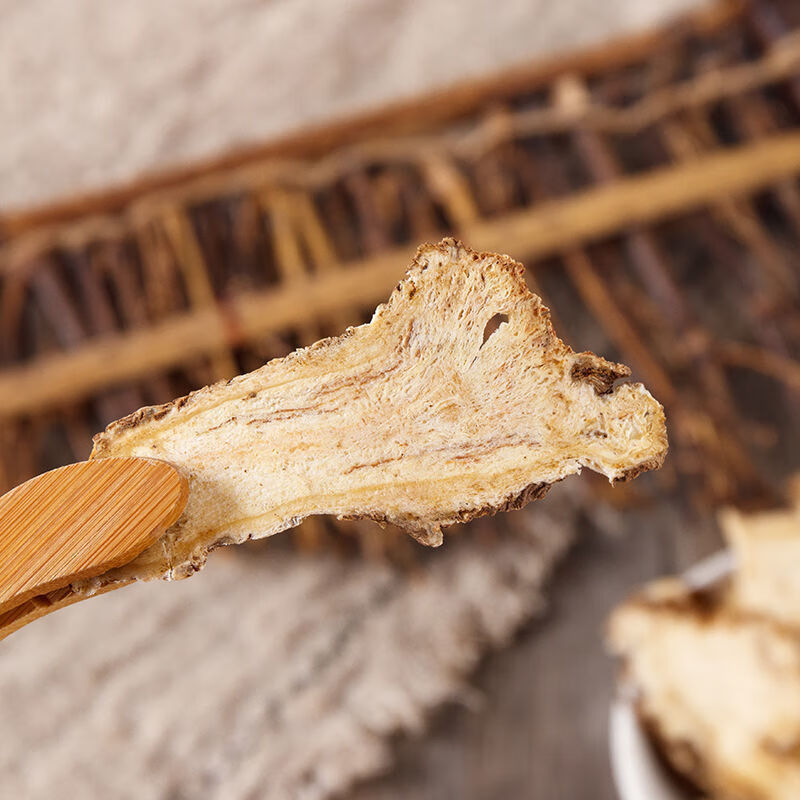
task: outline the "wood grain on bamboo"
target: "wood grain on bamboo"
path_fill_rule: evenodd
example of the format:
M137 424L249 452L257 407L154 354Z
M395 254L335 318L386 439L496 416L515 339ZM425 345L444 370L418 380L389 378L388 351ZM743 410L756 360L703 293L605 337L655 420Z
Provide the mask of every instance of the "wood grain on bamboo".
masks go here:
M0 612L6 612L38 596L67 585L79 577L91 577L128 561L154 542L180 516L188 496L188 484L184 477L167 462L137 458L121 458L74 464L40 475L0 497ZM0 616L0 639L5 634Z

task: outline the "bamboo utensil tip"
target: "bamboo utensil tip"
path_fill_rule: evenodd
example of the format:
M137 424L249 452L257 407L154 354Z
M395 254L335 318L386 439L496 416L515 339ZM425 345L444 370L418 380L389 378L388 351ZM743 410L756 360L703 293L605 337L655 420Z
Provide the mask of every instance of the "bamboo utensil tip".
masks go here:
M15 488L0 498L0 612L13 608L33 597L66 586L76 579L92 577L131 560L159 538L180 516L188 497L188 482L170 463L151 459L119 458L77 463L41 475Z

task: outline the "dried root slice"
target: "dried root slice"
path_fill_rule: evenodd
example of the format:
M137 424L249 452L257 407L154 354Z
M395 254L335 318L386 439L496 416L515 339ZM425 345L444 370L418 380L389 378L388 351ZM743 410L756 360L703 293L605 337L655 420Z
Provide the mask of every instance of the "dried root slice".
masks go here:
M800 495L796 484L793 508L746 514L734 509L726 509L720 513L720 522L726 539L735 555L736 571L732 591L732 602L744 610L771 617L785 625L800 629Z
M524 285L524 267L505 256L474 252L450 238L439 244L421 247L407 275L369 323L269 363L257 371L203 389L165 406L146 408L111 425L95 439L94 458L139 454L171 461L190 479L190 496L184 516L158 542L129 565L104 576L99 582L160 577L184 577L201 567L212 547L275 534L314 514L372 518L402 526L428 545L441 543L441 527L495 511L516 508L541 495L553 483L588 466L616 482L661 465L667 446L662 406L639 384L612 385L630 371L589 353L576 354L553 334L548 309Z
M623 658L625 678L637 689L639 714L671 766L715 800L788 800L800 797L800 639L795 632L768 619L743 612L730 605L729 588L713 593L693 593L677 579L658 581L614 612L609 625L610 648Z

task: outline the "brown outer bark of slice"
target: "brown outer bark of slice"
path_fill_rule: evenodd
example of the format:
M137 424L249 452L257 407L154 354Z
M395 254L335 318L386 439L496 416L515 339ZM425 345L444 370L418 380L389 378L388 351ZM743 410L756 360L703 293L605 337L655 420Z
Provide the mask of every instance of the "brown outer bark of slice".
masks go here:
M668 450L663 409L640 384L613 385L630 370L589 353L576 354L553 333L548 310L525 286L523 267L507 256L475 252L452 239L420 248L407 274L386 304L378 307L371 322L271 362L252 373L210 386L163 406L146 408L114 423L96 437L93 458L141 454L173 462L189 480L191 496L180 520L154 545L129 564L72 587L77 594L88 594L139 579L186 577L202 567L211 548L275 534L314 514L369 518L400 525L425 544L440 545L442 526L521 506L543 495L551 484L587 466L618 482L660 466ZM507 319L489 334L497 316Z

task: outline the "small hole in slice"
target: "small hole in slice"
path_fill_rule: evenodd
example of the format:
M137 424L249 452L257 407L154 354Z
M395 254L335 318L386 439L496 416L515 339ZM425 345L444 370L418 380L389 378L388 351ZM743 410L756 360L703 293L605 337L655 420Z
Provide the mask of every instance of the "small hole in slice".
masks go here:
M502 323L510 321L508 315L499 313L492 316L487 323L484 329L481 348L497 330Z

